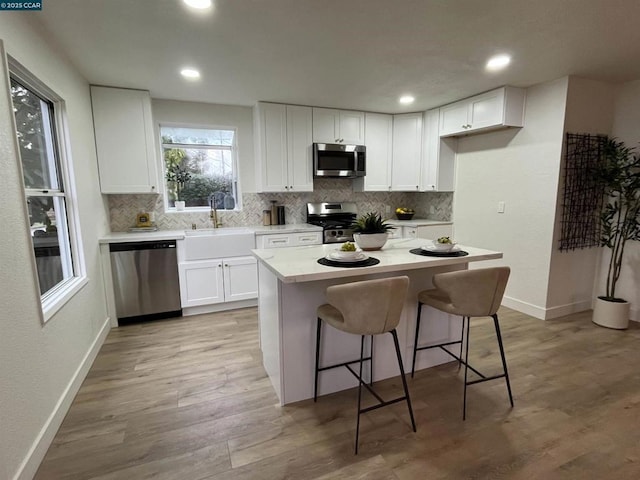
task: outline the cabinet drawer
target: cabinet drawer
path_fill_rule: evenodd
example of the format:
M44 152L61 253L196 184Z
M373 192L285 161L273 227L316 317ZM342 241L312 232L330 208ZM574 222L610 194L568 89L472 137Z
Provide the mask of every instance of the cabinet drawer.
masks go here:
M280 235L262 235L261 248L280 248L294 246L294 239L291 235L287 234Z
M308 233L300 233L294 234L295 240L295 245L316 245L322 243L322 232L312 232Z

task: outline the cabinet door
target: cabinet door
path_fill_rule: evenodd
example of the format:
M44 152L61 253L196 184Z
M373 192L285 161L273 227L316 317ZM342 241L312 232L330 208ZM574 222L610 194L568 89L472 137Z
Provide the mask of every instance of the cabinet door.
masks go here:
M365 113L365 128L366 164L367 173L364 179L364 191L389 191L391 186L392 147L393 143L393 119L392 115Z
M469 103L466 99L462 101L449 105L440 108L440 118L439 135L444 136L453 135L466 132L468 129L468 117Z
M421 188L424 191L454 191L455 158L457 143L457 139L453 138L441 138L439 135L440 109L426 111L425 116L423 138L424 138L423 149L422 181Z
M258 292L257 261L255 257L246 256L227 259L224 259L224 292L225 302L257 298Z
M156 164L159 160L156 148L149 92L145 91L91 86L91 95L101 190L102 193L158 193Z
M292 106L286 106L287 132L288 160L288 186L285 187L285 191L313 191L313 175L311 151L312 147L312 111L311 107Z
M364 112L350 111L340 111L339 118L339 143L355 145L365 145L365 116Z
M313 108L313 142L318 143L339 143L340 114L339 110L320 108Z
M503 110L504 104L504 89L501 88L469 99L468 116L468 123L471 127L467 130L473 131L503 124L504 114Z
M422 138L422 113L395 115L393 119L393 144L391 186L391 190L396 191L419 191L421 162Z
M221 259L215 259L213 260L190 262L181 262L178 266L182 307L189 307L219 303L224 302L223 273L223 263Z
M447 236L452 237L453 233L453 224L445 224L443 225L435 225L421 226L417 227L416 237L434 240L440 237Z
M266 192L286 192L288 187L287 140L287 118L286 105L263 103L259 103L257 107L256 130L258 136L257 145L257 154L259 191Z

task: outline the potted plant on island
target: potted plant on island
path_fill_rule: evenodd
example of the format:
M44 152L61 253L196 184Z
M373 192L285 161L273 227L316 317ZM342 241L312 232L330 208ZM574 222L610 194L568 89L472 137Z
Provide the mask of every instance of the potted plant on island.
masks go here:
M611 250L607 274L605 295L597 298L594 307L593 322L604 327L624 330L628 327L630 308L629 302L616 296L616 287L621 273L626 243L629 240L640 240L640 157L635 150L614 139L609 139L605 145L603 162L593 170L594 179L604 186L605 204L600 216L601 234L600 245L607 247Z
M351 227L354 233L354 241L362 250L367 251L380 250L386 242L388 237L388 231L394 227L386 223L379 214L372 212L363 215L359 217L352 223Z

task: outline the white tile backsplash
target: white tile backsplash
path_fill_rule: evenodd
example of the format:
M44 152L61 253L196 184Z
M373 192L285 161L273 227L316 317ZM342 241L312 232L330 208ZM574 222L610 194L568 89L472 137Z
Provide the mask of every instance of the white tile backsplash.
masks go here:
M436 220L450 220L452 215L452 206L453 192L427 192L423 193L405 192L354 192L351 179L314 179L314 191L297 193L248 193L242 195L242 210L238 211L219 210L218 215L224 226L249 226L262 224L262 211L269 208L272 200L276 200L278 205L285 205L286 224L306 223L306 202L346 201L355 202L360 213L375 211L385 216L385 209L387 205L391 207L391 218L395 208L401 206L415 209L417 218L428 218ZM189 229L194 222L199 228L208 228L212 226L208 212L165 212L162 195L124 194L108 196L111 232L124 231L135 225L136 215L141 212L151 213L155 218L156 225L163 230Z

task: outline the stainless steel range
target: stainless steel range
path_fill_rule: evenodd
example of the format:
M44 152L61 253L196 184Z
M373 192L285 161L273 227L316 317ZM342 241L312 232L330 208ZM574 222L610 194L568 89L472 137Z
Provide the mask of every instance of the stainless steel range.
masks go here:
M334 203L325 202L321 203L307 203L307 223L313 224L323 227L323 243L342 243L348 241L353 241L353 232L351 228L351 224L357 215L357 211L355 203L347 202L338 202Z

